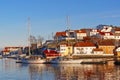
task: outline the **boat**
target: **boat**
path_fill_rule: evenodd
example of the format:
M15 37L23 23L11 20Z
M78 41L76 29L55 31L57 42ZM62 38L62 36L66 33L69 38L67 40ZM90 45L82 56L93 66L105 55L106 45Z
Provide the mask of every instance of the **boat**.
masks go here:
M33 55L29 56L29 58L25 58L21 59L21 63L30 64L41 64L46 63L46 59L44 59L39 55ZM20 62L19 60L18 62Z
M80 59L74 59L76 60L69 58L64 57L58 56L60 57L57 57L51 60L50 63L53 64L79 64L84 60Z
M16 62L16 63L20 63L31 64L39 64L46 63L46 60L40 55L33 55L31 54L30 45L31 45L30 40L30 28L29 17L28 19L28 26L29 24L28 29L28 35L29 33L28 38L28 45L29 49L28 54L29 52L28 56L26 56L22 58L17 59Z

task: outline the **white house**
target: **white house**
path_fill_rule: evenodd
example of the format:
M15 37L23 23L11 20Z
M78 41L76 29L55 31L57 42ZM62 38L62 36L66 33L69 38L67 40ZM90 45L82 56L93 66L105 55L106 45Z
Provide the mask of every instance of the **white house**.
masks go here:
M96 29L92 29L90 32L90 36L97 36L95 35L99 34L100 31Z
M104 39L114 39L114 36L112 32L100 32L98 35L99 38Z
M74 47L74 54L92 54L93 49L96 48L95 44L94 44L91 42L77 42Z
M111 32L112 31L112 27L108 26L103 26L103 30L102 28L101 32Z
M76 39L80 40L84 38L82 37L86 37L87 35L86 31L84 30L75 30L76 35Z

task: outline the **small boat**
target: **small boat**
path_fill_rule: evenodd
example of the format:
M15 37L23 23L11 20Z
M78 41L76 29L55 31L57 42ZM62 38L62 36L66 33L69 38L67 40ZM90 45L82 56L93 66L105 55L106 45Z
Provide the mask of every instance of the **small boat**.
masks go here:
M23 58L21 59L16 61L16 63L20 63L31 64L41 64L46 63L46 59L44 59L39 55L33 55L29 56L25 57L27 58Z
M64 57L59 57L61 56L57 57L51 60L50 63L53 64L80 64L82 61L82 59L76 59L76 60Z

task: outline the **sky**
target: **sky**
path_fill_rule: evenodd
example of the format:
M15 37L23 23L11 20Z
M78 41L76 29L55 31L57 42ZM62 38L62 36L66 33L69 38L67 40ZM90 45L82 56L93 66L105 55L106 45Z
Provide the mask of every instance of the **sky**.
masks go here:
M52 33L54 34L57 32L61 31L65 31L67 28L67 21L66 16L69 16L69 19L70 29L77 30L75 29L88 28L95 28L97 25L102 24L111 25L120 26L120 0L0 0L0 47L11 46L25 46L27 45L28 35L28 17L30 17L30 26L31 30L30 31L31 35L35 36L36 37L40 36L44 37L44 40L51 39L52 37Z

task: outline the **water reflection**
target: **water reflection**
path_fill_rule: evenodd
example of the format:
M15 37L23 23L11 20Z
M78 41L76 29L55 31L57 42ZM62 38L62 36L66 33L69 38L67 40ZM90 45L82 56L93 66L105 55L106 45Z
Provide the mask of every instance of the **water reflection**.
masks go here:
M49 77L49 80L120 80L119 73L120 75L120 66L108 65L110 64L106 65L89 65L73 64L58 64L46 65L42 64L44 65L33 65L29 66L29 69L31 77L32 80L48 80Z
M14 62L16 61L9 59L2 59L4 60L0 60L0 73L1 77L0 75L0 80L120 80L120 66L116 66L111 62L107 64L101 65L94 65L72 64L18 64Z

